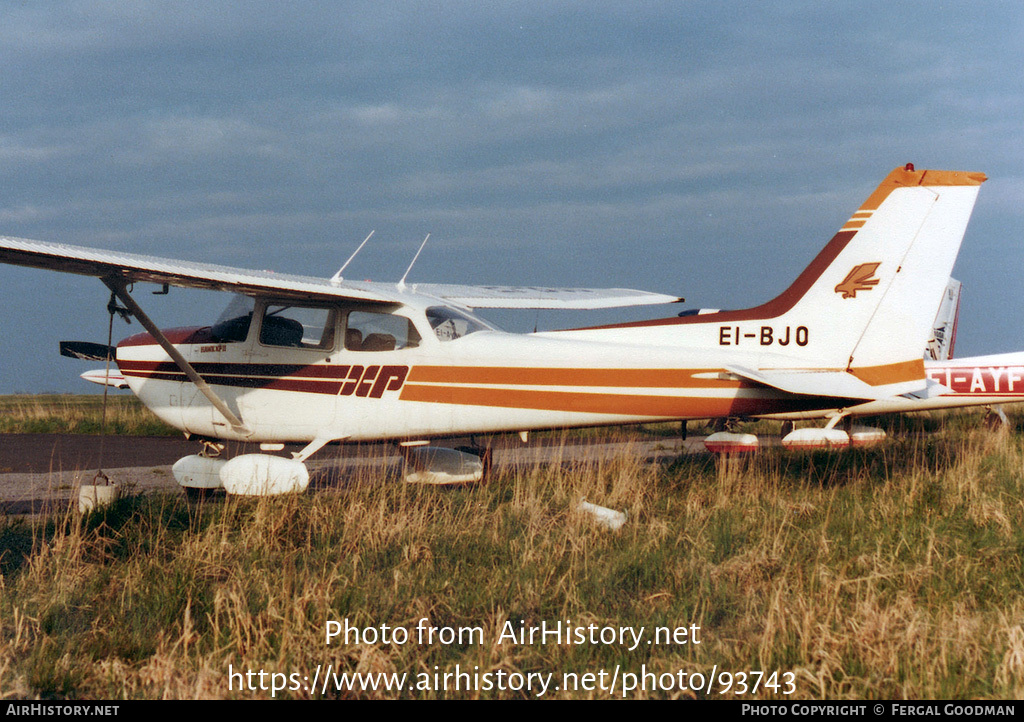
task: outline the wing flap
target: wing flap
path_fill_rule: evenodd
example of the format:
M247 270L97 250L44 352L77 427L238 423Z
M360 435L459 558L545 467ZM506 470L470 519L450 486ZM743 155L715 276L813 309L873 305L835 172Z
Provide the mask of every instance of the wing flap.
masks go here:
M533 309L567 309L584 310L682 302L681 297L629 289L558 288L546 287L481 286L420 283L411 287L418 293L429 295L472 308Z

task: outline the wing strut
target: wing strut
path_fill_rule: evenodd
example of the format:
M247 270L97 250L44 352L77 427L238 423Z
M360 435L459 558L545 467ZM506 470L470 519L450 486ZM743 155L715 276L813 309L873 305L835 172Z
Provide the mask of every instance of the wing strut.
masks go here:
M125 280L115 277L107 277L102 279L105 284L139 321L146 330L158 343L197 388L212 404L237 432L247 435L253 433L229 408L226 404L199 375L194 368L173 345L156 325L145 313L128 293Z

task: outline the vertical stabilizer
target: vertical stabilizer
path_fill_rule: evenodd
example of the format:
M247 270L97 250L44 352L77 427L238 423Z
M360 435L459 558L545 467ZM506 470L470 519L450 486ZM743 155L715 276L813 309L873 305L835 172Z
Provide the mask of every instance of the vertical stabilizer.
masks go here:
M908 164L891 172L783 294L754 308L568 331L575 336L626 343L644 343L747 354L742 367L755 371L749 355L755 353L758 370L784 373L848 373L858 380L834 378L853 387L875 388L880 395L924 379L922 351L931 337L936 315L981 184L987 179L983 173L919 170Z
M880 277L874 308L850 355L847 370L873 387L923 377L922 351L931 336L937 309L936 300L944 293L984 175L977 173L897 170L888 178L896 183L857 234L865 236L864 243L851 242L851 246L860 245L851 261L856 261L877 254L887 265Z
M953 358L962 290L962 283L955 279L950 278L939 305L939 309L933 324L932 335L928 342L924 356L924 360L948 360Z

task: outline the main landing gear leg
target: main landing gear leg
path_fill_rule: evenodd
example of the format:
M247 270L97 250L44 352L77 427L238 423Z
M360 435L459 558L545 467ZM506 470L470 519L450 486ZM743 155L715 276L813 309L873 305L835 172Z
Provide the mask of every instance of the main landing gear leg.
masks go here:
M719 417L713 420L712 428L714 432L732 432L741 421L740 417Z
M474 438L472 446L462 447L458 450L478 456L482 464L482 475L479 483L485 483L489 481L493 466L493 448L488 444L482 447L478 445Z
M1011 425L1009 420L1001 406L994 406L992 407L987 407L987 413L984 418L984 422L989 429L993 431L999 431L1005 429L1009 429Z

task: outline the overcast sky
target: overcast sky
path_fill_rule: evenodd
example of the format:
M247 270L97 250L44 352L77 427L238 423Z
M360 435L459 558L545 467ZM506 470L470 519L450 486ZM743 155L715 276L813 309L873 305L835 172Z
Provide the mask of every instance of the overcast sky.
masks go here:
M892 168L912 161L917 167L983 171L991 178L983 187L954 273L965 285L957 356L1024 350L1024 237L1024 4L1013 2L558 2L162 2L158 1L0 2L0 234L329 277L371 229L375 236L345 276L397 281L425 233L433 234L409 281L629 287L684 295L689 307L738 308L761 303L784 289ZM0 393L99 390L76 377L91 366L57 356L58 339L106 341L106 290L98 280L0 265ZM183 325L214 320L227 297L172 289L170 297L136 296L161 325ZM516 330L604 321L590 312L572 319L534 314L491 317ZM114 340L141 329L117 321Z

